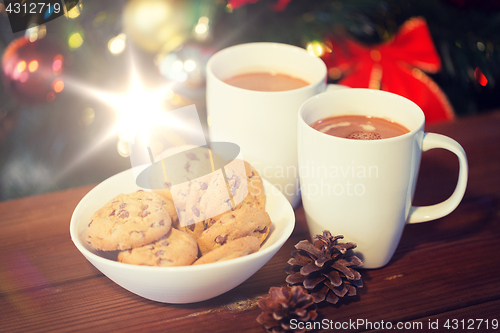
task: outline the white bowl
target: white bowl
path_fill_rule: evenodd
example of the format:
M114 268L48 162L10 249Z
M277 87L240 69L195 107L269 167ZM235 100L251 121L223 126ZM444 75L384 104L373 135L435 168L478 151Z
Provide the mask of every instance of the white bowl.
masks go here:
M290 236L294 228L295 222L294 212L286 198L273 186L268 182L263 180L266 193L266 210L269 214L273 223L270 229L270 234L258 252L239 258L221 262L192 266L168 267L159 267L141 266L121 263L106 257L105 252L95 250L85 241L86 229L92 214L110 200L121 193L131 193L140 189L135 182L133 170L129 169L113 176L104 181L91 190L78 204L71 218L70 229L71 238L78 249L95 267L114 282L133 293L151 300L166 303L189 303L203 301L220 295L234 288L244 282L269 261L282 246Z

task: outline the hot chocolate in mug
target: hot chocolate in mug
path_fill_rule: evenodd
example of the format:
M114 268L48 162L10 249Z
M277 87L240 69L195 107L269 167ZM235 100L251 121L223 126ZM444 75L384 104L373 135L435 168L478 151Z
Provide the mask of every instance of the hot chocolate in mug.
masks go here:
M236 143L241 149L242 157L258 170L261 176L269 181L286 196L294 208L300 202L297 156L297 113L300 106L307 99L326 90L327 69L322 60L308 53L305 49L290 45L275 43L249 43L229 47L214 54L207 63L207 116L210 140ZM271 91L262 91L247 89L231 84L235 76L255 73L274 74L291 77L305 81L306 85L291 90ZM337 85L328 85L329 90L344 88Z
M423 111L413 102L403 97L384 91L368 89L346 89L322 93L307 100L300 108L298 118L298 152L301 193L308 226L311 236L321 234L323 230L328 230L333 234L344 234L345 240L356 243L355 253L362 259L364 268L378 268L387 264L393 255L398 244L405 224L434 220L449 214L458 206L466 190L468 171L467 157L463 149L455 140L443 135L424 132L425 117ZM412 206L422 152L436 148L452 151L459 159L459 177L453 194L446 201L430 206L418 207ZM410 132L390 138L371 140L359 140L333 136L314 129L311 125L325 117L355 115L383 118L393 121L407 128Z

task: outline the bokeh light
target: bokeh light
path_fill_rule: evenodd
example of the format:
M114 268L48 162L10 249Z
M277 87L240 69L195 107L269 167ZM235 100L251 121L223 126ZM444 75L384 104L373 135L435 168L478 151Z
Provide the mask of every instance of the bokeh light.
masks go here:
M171 68L172 71L181 71L183 68L183 64L181 60L177 60L173 62Z
M136 43L144 49L151 52L159 51L169 38L171 33L174 31L174 27L170 27L170 22L173 15L173 11L170 3L166 1L152 0L141 1L135 0L131 0L125 8L123 20L126 31Z
M46 34L46 27L45 25L42 25L38 26L31 27L25 31L25 36L30 42L33 42L37 40L38 39L44 38Z
M82 35L78 32L72 33L68 40L68 44L71 49L76 49L80 47L83 43L83 39Z
M201 16L203 17L200 17L197 24L195 25L194 30L194 34L196 39L200 41L204 41L208 39L209 33L209 21L208 17L205 16Z
M29 72L35 72L38 68L38 61L34 60L29 63L28 68Z
M81 2L79 5L75 6L68 11L67 13L67 17L73 19L78 17L81 13Z
M22 73L26 68L26 62L23 60L19 62L16 67L16 71L19 73Z
M192 30L193 26L191 22L192 19L185 14L189 7L188 1L143 0L128 0L124 8L122 19L124 32L127 34L127 38L134 42L135 45L147 52L154 54L161 52L169 52L174 50L183 44Z
M199 23L195 26L195 33L200 34L198 35L205 34L208 30L208 25Z
M485 86L488 84L488 81L485 75L484 75L479 67L477 67L474 71L474 76L477 81L480 85L484 87Z
M208 24L209 20L208 17L204 16L203 16L198 19L198 23L194 28L194 32L199 35L201 35L205 34L208 30Z
M53 74L56 75L57 75L61 72L62 68L63 60L63 56L61 55L56 55L54 58L52 65Z
M110 39L108 43L108 49L112 54L116 55L120 54L125 50L126 42L126 36L123 32L117 36Z
M196 62L193 60L189 59L184 62L183 67L186 72L192 72L196 67Z
M34 28L27 29L25 35L29 40L31 42L33 42L37 40L38 38L38 27L32 27Z
M55 80L54 81L52 87L55 92L57 93L61 92L64 88L64 83L61 79L57 79Z
M307 51L312 55L317 56L315 57L320 57L323 55L325 51L323 46L320 42L316 41L314 41L307 44Z

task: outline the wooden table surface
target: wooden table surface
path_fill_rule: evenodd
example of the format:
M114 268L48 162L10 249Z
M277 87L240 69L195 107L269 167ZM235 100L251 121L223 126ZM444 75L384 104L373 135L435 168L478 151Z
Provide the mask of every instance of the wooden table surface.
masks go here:
M70 239L69 230L70 217L78 202L92 187L90 186L0 203L0 332L112 332L230 332L235 331L264 332L255 319L261 313L256 301L267 294L270 286L284 286L286 275L283 270L295 244L308 236L303 207L296 209L296 227L290 239L268 263L246 282L223 295L208 301L184 305L163 304L144 299L119 287L93 267L79 252ZM453 213L436 221L406 226L397 251L389 264L377 270L360 270L365 283L356 296L342 300L335 306L320 307L320 318L329 322L327 332L343 327L340 331L371 331L390 322L396 331L398 323L415 331L458 332L472 328L478 332L499 330L500 310L500 217L497 206L500 196L500 111L428 127L427 131L448 135L462 144L468 156L470 170L468 187L463 201ZM458 163L454 155L441 149L423 154L415 204L430 204L439 202L451 194L458 175Z

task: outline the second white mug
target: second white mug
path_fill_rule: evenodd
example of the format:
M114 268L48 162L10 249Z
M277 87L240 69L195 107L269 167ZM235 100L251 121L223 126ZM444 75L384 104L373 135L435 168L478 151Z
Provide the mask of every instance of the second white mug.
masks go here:
M467 159L464 150L456 141L443 135L424 132L425 117L421 109L413 102L403 97L384 91L368 89L346 89L346 90L323 93L311 98L301 106L298 118L299 141L298 146L302 199L311 236L322 234L322 230L328 230L333 234L343 234L346 241L357 243L356 254L362 259L364 268L378 268L388 263L395 251L406 223L414 223L434 220L446 215L455 209L462 199L466 188L468 173ZM456 189L449 199L435 205L415 208L412 204L422 152L434 148L448 149L458 157L460 169ZM358 115L390 119L406 127L411 132L395 137L377 140L356 140L338 137L323 133L311 127L314 122L330 116Z

